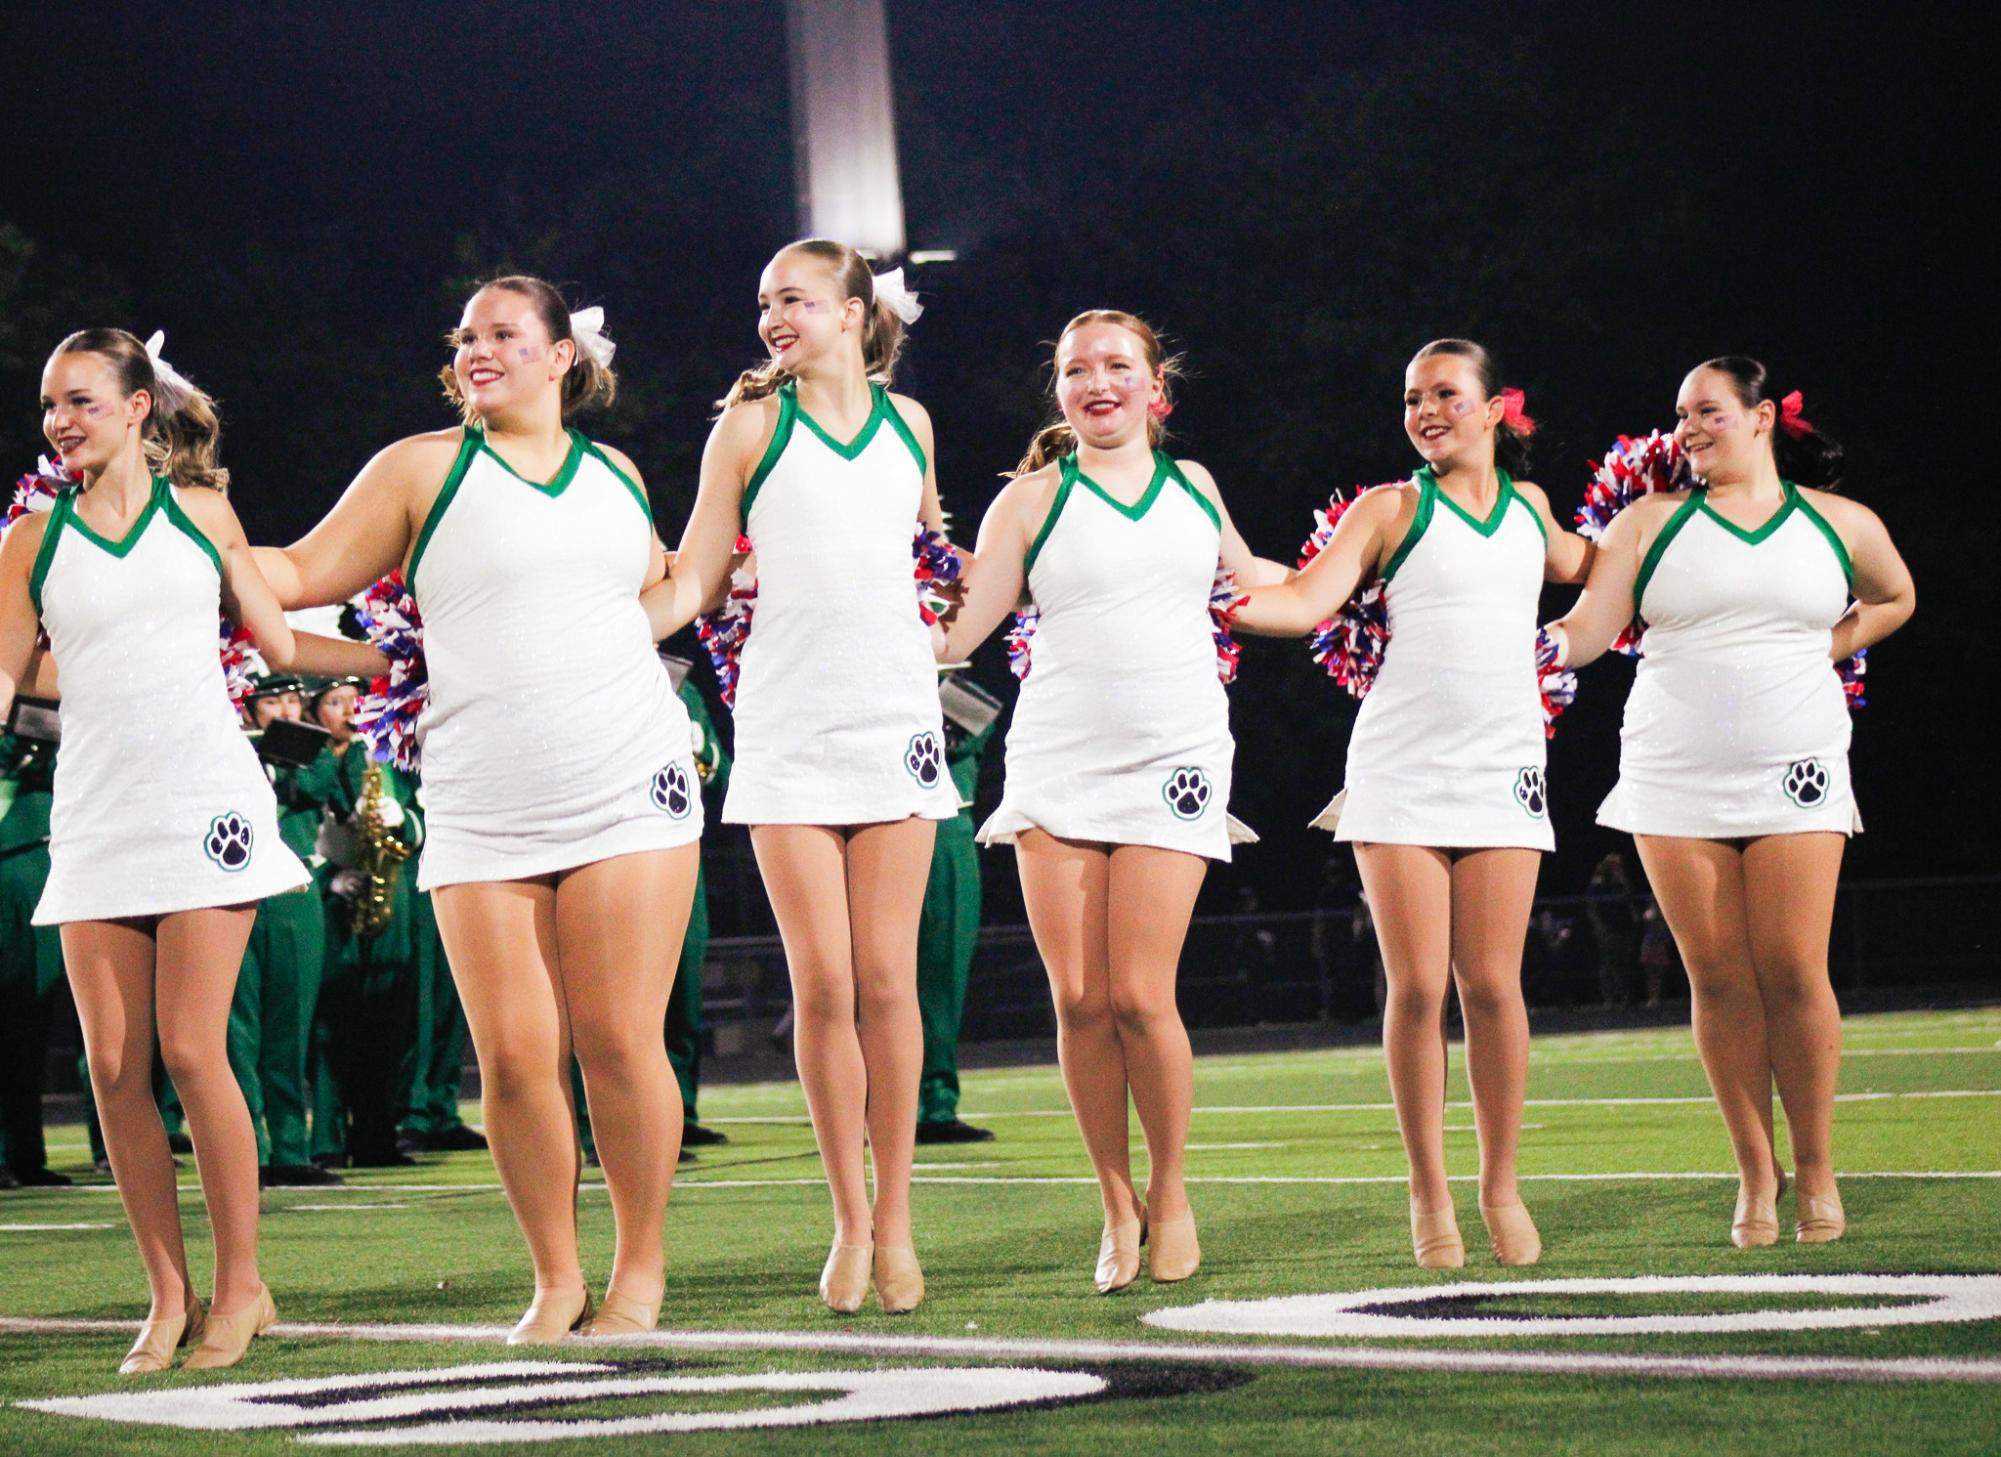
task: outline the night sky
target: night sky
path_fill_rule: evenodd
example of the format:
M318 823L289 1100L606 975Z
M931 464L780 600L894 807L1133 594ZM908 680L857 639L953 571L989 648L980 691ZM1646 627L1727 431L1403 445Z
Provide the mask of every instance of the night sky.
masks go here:
M1972 43L1953 19L1908 8L1193 4L1105 6L888 0L900 148L911 246L960 251L916 278L928 301L901 382L936 419L943 490L964 539L1046 409L1048 343L1074 311L1103 304L1145 313L1188 355L1176 450L1209 464L1253 546L1286 557L1331 489L1404 476L1415 463L1400 424L1401 366L1427 338L1463 333L1486 342L1542 421L1533 474L1565 513L1612 436L1668 424L1680 375L1717 352L1756 353L1850 451L1847 489L1884 515L1918 577L1919 615L1875 653L1853 759L1867 833L1849 852L1853 877L1992 871L1997 809L1988 742L1966 696L1991 673L1995 530L1976 445L1987 364L1965 321L1991 309L1985 237L1959 215L1991 182ZM373 451L400 435L450 422L433 378L469 282L502 268L529 267L607 309L625 389L617 409L586 426L638 459L670 545L686 514L711 402L755 356L755 278L772 251L795 234L783 10L775 3L17 5L0 22L11 177L0 222L0 434L8 460L25 469L39 447L35 378L50 346L69 329L103 323L169 331L169 359L221 398L236 504L254 539L289 539L316 519ZM1232 698L1240 744L1235 809L1267 838L1212 879L1204 906L1223 910L1250 884L1271 908L1309 904L1328 845L1300 824L1338 784L1352 705L1294 645L1255 640ZM1571 893L1620 838L1590 824L1613 775L1626 664L1592 668L1551 752L1559 843L1543 888ZM982 651L981 677L1008 684L998 641Z

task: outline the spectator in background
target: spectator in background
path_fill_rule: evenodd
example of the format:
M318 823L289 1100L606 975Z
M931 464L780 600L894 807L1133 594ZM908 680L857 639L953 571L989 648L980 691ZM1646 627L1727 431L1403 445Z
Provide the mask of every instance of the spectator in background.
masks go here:
M1630 1005L1639 978L1640 924L1637 904L1623 856L1616 852L1606 855L1593 870L1585 893L1585 912L1591 926L1595 944L1599 988L1603 1004L1614 1009Z
M1641 916L1641 941L1640 958L1645 986L1646 1006L1658 1006L1662 1000L1665 984L1672 976L1678 983L1682 975L1677 948L1657 903L1647 896Z

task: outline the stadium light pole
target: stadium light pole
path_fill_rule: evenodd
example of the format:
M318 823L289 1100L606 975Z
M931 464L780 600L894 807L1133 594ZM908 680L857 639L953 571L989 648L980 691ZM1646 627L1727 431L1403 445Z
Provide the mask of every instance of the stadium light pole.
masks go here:
M785 0L798 212L804 234L843 240L869 256L900 260L907 246L898 167L884 0Z

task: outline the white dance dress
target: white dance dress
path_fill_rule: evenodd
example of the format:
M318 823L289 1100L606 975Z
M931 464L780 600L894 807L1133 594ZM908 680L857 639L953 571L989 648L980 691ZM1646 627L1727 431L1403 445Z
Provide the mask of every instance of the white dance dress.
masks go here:
M1382 573L1390 635L1377 676L1357 715L1348 747L1345 796L1334 830L1337 840L1452 848L1520 847L1548 851L1554 848L1545 775L1546 741L1536 667L1537 609L1547 555L1545 527L1504 470L1498 472L1499 492L1486 520L1477 520L1442 493L1429 468L1418 471L1419 502L1408 532Z
M418 871L419 888L540 876L627 854L675 848L700 838L703 814L686 712L659 657L639 597L648 569L654 528L644 492L589 440L572 429L570 452L547 485L523 479L492 450L479 427L469 425L455 463L421 531L406 575L422 616L431 697L418 722L428 832Z
M1167 455L1156 451L1154 475L1137 504L1123 505L1080 471L1074 455L1063 457L1057 494L1024 562L1028 590L1039 612L1024 678L1006 741L1006 780L1002 802L978 833L981 844L1009 843L1031 826L1062 839L1174 849L1222 861L1231 859L1232 822L1227 814L1234 754L1226 692L1219 678L1209 599L1218 564L1220 515Z
M758 568L755 617L742 651L734 706L735 757L723 811L724 823L847 826L920 818L949 821L960 811L946 767L935 655L917 606L912 547L922 502L925 461L916 440L883 389L875 386L873 411L853 441L838 442L799 407L794 384L781 386L775 433L743 497L742 514Z
M48 883L32 918L34 925L148 916L247 903L308 884L308 872L279 836L273 792L229 698L218 653L221 566L218 551L180 507L168 480L155 478L150 500L121 542L102 538L75 513L76 489L60 493L32 571L31 590L61 679L61 737L54 774Z
M1623 721L1619 780L1598 811L1599 824L1637 834L1732 840L1809 831L1858 832L1862 828L1849 774L1850 714L1831 654L1831 631L1851 601L1852 565L1837 533L1790 482L1782 504L1763 526L1748 532L1716 513L1699 488L1672 515L1650 548L1635 584L1635 606L1644 623L1640 660Z

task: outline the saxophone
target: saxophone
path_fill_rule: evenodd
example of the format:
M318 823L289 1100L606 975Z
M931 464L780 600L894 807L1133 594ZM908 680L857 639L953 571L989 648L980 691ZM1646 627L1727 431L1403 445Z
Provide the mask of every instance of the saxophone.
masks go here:
M356 936L371 937L380 934L392 916L394 887L403 862L413 852L383 824L384 766L371 760L365 767L356 812L360 844L358 869L364 878L363 889L350 908L350 928Z

